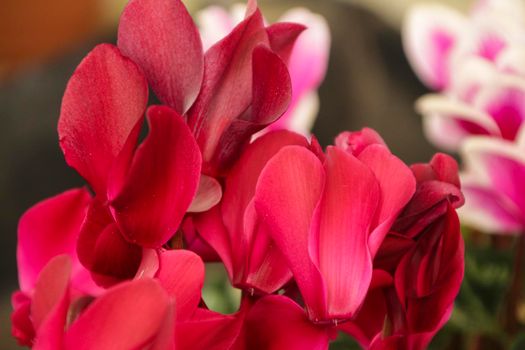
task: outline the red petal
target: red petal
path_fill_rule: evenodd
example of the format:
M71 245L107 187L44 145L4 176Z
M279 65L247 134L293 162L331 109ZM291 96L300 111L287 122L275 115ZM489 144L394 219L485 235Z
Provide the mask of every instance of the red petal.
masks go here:
M76 243L82 223L85 217L90 199L88 191L84 189L73 189L40 202L28 210L20 219L18 230L18 240L17 255L19 274L19 281L22 291L28 291L32 290L38 275L43 268L55 255L68 254L74 262L77 261L76 252ZM83 268L76 262L75 269Z
M234 280L236 269L241 268L243 266L234 265L233 260L234 257L231 248L230 236L223 222L221 211L221 203L208 211L194 216L194 225L200 237L217 252L225 267L232 282Z
M149 135L137 150L135 156L127 174L126 182L121 186L113 186L109 188L122 188L118 193L108 193L110 200L110 208L123 235L129 241L145 247L157 248L168 241L176 231L183 217L190 205L195 195L199 181L201 160L198 147L188 128L181 117L168 107L154 106L149 108L147 113L150 130Z
M239 336L243 323L243 319L242 315L222 315L209 310L201 309L197 309L191 320L177 324L176 329L177 349L183 349L206 350L215 350L232 349L234 343Z
M225 130L218 143L217 148L212 160L213 164L220 170L225 170L237 159L242 152L244 145L248 143L252 135L274 121L283 114L288 106L291 99L291 83L287 68L283 61L274 53L262 45L258 45L253 51L253 94L252 103L250 107L241 117L232 121L230 126Z
M286 297L277 295L273 295L264 298L257 302L248 313L247 320L247 348L252 349L278 350L281 349L313 349L324 350L328 348L329 338L329 330L321 326L317 326L310 322L304 310L292 300Z
M323 188L325 174L319 159L312 153L303 147L297 146L287 146L277 153L267 164L261 173L257 184L255 196L255 207L259 216L263 218L275 243L286 258L307 305L309 314L312 319L325 317L326 302L324 292L324 282L310 255L311 238L310 233L310 226L314 210L319 202Z
M118 46L124 54L128 56L142 68L152 88L159 99L176 110L179 114L183 114L195 101L201 85L203 74L203 51L199 33L192 19L184 5L180 0L133 0L128 3L121 16L118 33Z
M288 62L293 48L298 37L305 29L307 29L304 25L296 23L284 22L280 22L272 25L266 28L268 34L271 50L278 54L281 59L285 62Z
M253 199L257 180L261 171L271 157L272 157L282 148L289 145L308 146L307 140L302 135L287 131L279 131L267 134L253 142L243 153L243 155L231 170L226 178L224 195L222 203L222 215L232 243L232 251L239 259L239 263L244 260L244 256L247 252L245 239L240 239L241 234L245 231L244 214L249 202Z
M142 252L141 248L125 241L113 220L107 208L99 200L95 199L90 205L86 219L83 224L78 240L77 246L77 250L80 261L93 273L111 278L106 281L100 279L96 282L106 285L116 282L112 279L120 280L134 277L141 262L142 256Z
M171 250L160 253L160 268L156 276L162 286L170 296L175 299L175 305L177 322L189 318L198 306L201 298L201 292L204 282L204 264L199 256L192 252L185 250Z
M400 212L414 194L416 187L416 182L411 170L398 158L391 154L387 148L381 145L370 145L359 154L358 158L370 168L378 181L381 192L381 200L375 226L368 240L372 257L375 255L385 236Z
M62 102L61 113L58 125L60 144L68 164L77 170L91 185L98 195L105 196L107 176L114 160L120 152L132 129L141 119L147 103L148 95L147 84L138 67L129 59L121 55L117 48L108 44L103 44L98 46L87 55L76 69L67 86Z
M20 291L15 291L12 296L12 301L13 311L11 315L12 335L17 341L19 345L31 347L35 336L35 332L30 315L31 299L27 295Z
M252 53L254 48L261 43L267 43L268 39L260 12L256 10L236 27L230 34L207 51L205 57L205 70L202 88L196 101L188 113L188 122L203 153L203 160L210 161L214 155L219 140L223 133L233 120L241 115L249 106L252 99Z
M323 199L320 205L319 228L319 267L327 285L328 311L330 317L344 319L353 316L365 298L372 276L372 261L368 245L369 232L370 226L378 208L378 204L381 198L378 183L372 172L362 163L358 159L338 148L328 147L325 169L327 175L326 185Z
M102 296L94 301L79 317L68 330L65 337L65 347L69 349L100 349L123 350L144 348L150 343L162 328L164 323L169 320L171 310L168 296L162 288L156 281L149 279L141 279L123 283L109 290Z
M31 317L34 326L37 333L36 338L35 348L42 349L55 349L60 346L65 325L67 312L69 304L69 284L71 273L71 258L66 255L60 255L50 260L50 261L42 271L36 284L31 306Z

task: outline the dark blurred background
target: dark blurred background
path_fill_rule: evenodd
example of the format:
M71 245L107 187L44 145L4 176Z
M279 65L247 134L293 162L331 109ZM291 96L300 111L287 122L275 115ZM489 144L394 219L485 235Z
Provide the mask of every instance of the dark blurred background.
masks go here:
M118 16L126 1L119 0L0 0L0 118L2 134L0 138L0 280L0 349L15 349L16 345L10 336L10 295L17 287L16 256L16 231L18 218L29 207L40 200L69 188L84 184L81 178L66 165L59 149L56 128L62 94L68 79L81 59L97 42L115 42ZM338 0L310 0L298 1L258 0L265 15L271 22L290 7L304 6L328 18L332 36L332 45L328 73L319 93L321 102L320 112L314 130L323 145L331 143L335 135L344 130L354 130L369 126L379 131L395 154L410 163L429 160L434 150L423 137L420 118L413 110L414 100L426 91L413 74L404 56L399 31L399 24L407 5L415 1L401 0ZM209 1L185 0L192 13L213 2ZM451 1L458 6L469 1ZM232 1L219 1L227 6Z

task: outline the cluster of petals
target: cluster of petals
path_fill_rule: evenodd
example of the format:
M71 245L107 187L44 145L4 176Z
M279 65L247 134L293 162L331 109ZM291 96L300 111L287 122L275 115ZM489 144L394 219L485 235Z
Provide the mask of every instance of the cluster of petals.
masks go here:
M408 59L423 83L436 92L422 97L416 102L416 107L423 116L424 128L427 137L440 148L450 151L459 151L464 158L466 168L462 178L463 190L467 199L466 206L460 211L464 222L484 231L508 233L523 231L525 218L518 194L521 190L519 174L525 165L521 156L525 139L525 72L523 65L525 58L525 4L520 0L499 1L495 0L479 0L467 16L443 5L431 4L415 6L407 16L403 32L403 38Z
M255 1L247 3L244 18L229 25L220 38L204 38L204 51L200 32L180 0L131 0L121 16L117 45L103 44L94 48L77 67L65 90L58 127L59 141L67 163L85 179L90 187L71 189L34 205L19 220L17 253L20 289L13 294L12 332L19 343L37 349L325 349L340 331L352 335L365 349L423 349L449 318L463 275L463 246L456 211L463 203L455 160L439 153L428 163L408 166L392 154L376 131L343 132L325 151L304 128L297 131L272 129L292 128L289 119L282 125L272 126L280 116L294 119L302 100L314 93L326 69L327 33L310 35L320 40L320 50L307 48L307 41L294 45L305 26L287 22L266 25ZM207 261L222 261L232 285L243 292L238 312L226 316L208 309L201 295ZM308 78L301 57L314 57L316 68ZM300 10L307 23L324 23L316 16ZM161 104L148 107L150 88Z

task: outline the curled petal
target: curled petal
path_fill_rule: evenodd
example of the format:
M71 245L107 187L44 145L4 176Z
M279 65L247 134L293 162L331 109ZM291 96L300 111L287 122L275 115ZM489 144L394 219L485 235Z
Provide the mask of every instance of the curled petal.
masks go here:
M128 241L145 247L156 248L167 242L176 231L183 217L190 205L194 197L198 186L201 164L200 152L194 139L184 121L176 112L167 107L155 106L149 108L147 115L150 127L150 134L137 150L128 171L125 183L120 186L120 191L113 193L109 193L111 211L123 235Z
M225 130L233 120L241 115L249 107L252 97L252 53L254 48L260 44L268 44L268 39L260 12L256 10L244 20L225 38L213 46L206 52L203 84L196 101L188 113L188 123L193 132L202 151L204 160L209 161L213 156L220 138Z

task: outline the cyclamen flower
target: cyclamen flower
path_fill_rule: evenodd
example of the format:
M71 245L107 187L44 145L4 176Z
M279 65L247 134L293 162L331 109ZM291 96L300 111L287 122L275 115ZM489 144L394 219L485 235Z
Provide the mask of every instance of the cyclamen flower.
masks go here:
M408 14L403 31L403 38L407 55L415 71L423 82L432 89L440 91L439 95L433 94L425 96L417 102L417 108L424 116L424 129L429 139L441 148L452 151L457 151L462 140L471 135L487 135L513 141L520 132L525 115L523 105L525 90L525 76L522 63L525 56L525 21L517 15L525 10L523 3L519 1L483 1L476 6L469 18L444 6L435 4L414 6Z
M522 188L522 179L519 175L522 164L521 154L525 137L525 72L522 64L525 58L525 18L521 15L525 10L523 1L479 1L468 18L442 6L416 7L410 12L405 25L404 40L408 56L416 72L429 87L441 90L441 94L432 94L422 97L417 103L417 109L423 114L425 131L429 139L438 146L451 151L459 151L465 162L465 170L462 176L463 188L467 201L460 213L466 224L486 232L513 233L521 232L525 228L519 193Z
M274 123L270 124L267 128L272 130L281 129L291 130L308 136L315 121L319 107L319 100L316 90L323 80L326 73L330 47L330 35L328 25L323 17L303 8L295 8L288 11L279 18L277 22L269 27L270 32L285 30L289 23L298 23L306 26L305 31L300 34L294 45L280 55L287 63L290 74L292 86L292 99L289 107L285 114ZM234 4L229 12L218 6L210 6L198 12L197 17L205 49L210 47L229 33L242 20L246 10L243 4Z
M285 296L266 296L256 303L247 315L247 343L253 348L299 348L325 349L339 329L352 334L364 348L383 349L393 345L408 349L424 349L432 337L448 319L463 276L463 244L456 215L452 205L461 206L462 198L458 188L457 166L452 159L443 155L435 158L430 165L414 165L414 174L388 151L381 138L373 130L365 129L360 132L342 134L337 140L338 147L328 148L326 158L320 159L304 147L286 146L270 160L260 175L255 194L256 211L267 220L271 236L286 258L305 303L306 310ZM393 329L382 329L386 313L394 325ZM404 226L404 231L390 231L397 226ZM419 195L414 195L416 177ZM451 196L448 184L456 188ZM336 202L343 205L333 205L326 210L328 204ZM435 273L423 270L432 267ZM393 253L397 258L387 259Z

